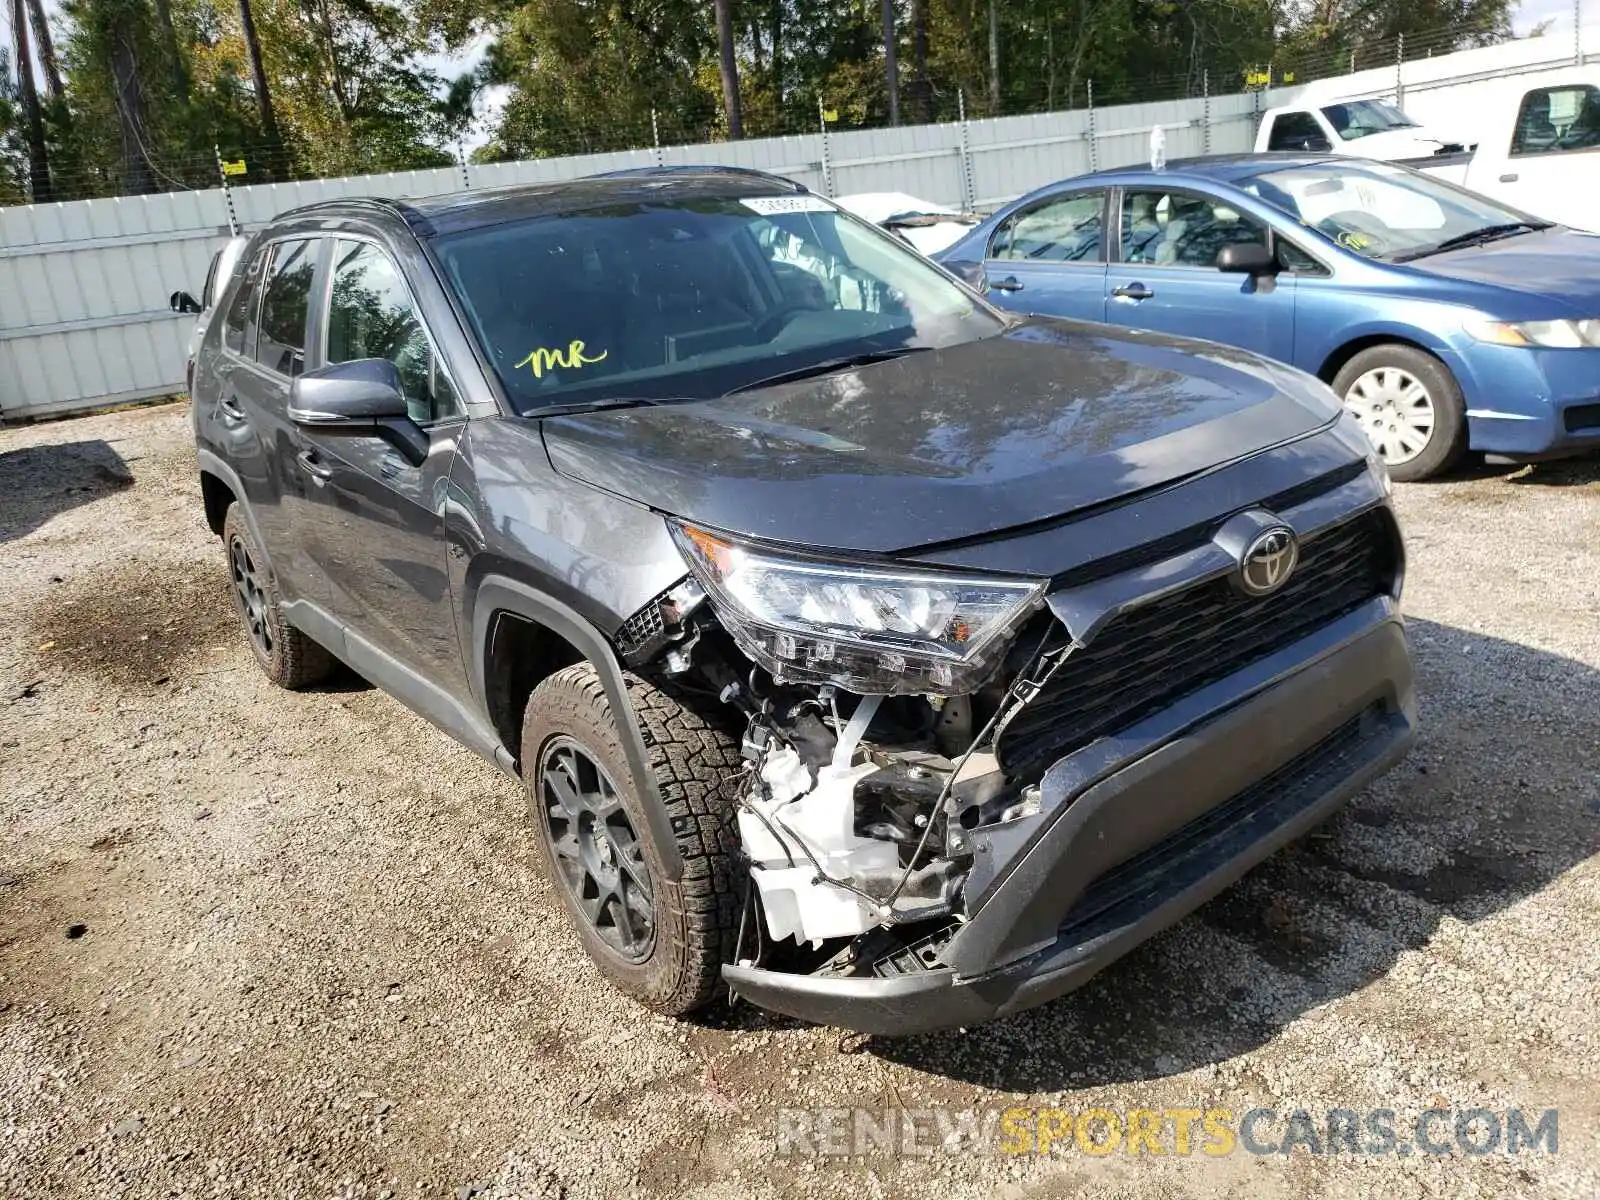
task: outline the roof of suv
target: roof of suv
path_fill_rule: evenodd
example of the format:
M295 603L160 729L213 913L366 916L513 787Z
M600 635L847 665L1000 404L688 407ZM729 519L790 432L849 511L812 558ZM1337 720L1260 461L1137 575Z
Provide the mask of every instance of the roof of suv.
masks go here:
M782 192L804 192L806 188L790 180L755 170L714 166L683 166L638 168L564 181L462 191L416 199L398 200L363 198L325 201L279 214L279 218L327 212L350 207L382 207L402 217L418 233L428 237L533 217L569 214L601 208L663 200L731 199Z

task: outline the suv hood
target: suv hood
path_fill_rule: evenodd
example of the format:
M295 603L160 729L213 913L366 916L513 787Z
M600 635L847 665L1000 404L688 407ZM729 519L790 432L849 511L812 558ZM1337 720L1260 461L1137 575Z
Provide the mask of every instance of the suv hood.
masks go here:
M545 418L542 433L553 465L564 474L667 513L731 533L804 547L887 554L990 533L1058 516L1180 479L1322 427L1339 415L1334 396L1314 380L1234 348L1087 323L1032 319L989 339L715 400Z

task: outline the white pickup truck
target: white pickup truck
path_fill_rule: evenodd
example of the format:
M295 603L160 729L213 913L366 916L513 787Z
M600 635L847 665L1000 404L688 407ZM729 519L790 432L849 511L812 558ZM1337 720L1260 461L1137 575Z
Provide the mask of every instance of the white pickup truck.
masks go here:
M1452 154L1444 138L1381 100L1357 100L1275 108L1263 115L1256 150L1325 150L1402 162L1536 216L1585 231L1600 232L1600 67L1566 67L1476 83L1447 96L1457 118L1473 130L1471 147L1456 145Z

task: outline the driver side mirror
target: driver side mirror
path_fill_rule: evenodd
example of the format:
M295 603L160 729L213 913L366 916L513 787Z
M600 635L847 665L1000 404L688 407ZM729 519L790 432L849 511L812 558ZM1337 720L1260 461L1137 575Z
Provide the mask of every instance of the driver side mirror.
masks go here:
M174 313L185 314L199 314L203 312L203 307L192 295L185 291L172 292L169 298L169 306Z
M942 264L946 270L960 279L981 294L988 290L988 282L984 266L981 262L961 261L963 262L946 262Z
M1217 258L1217 270L1226 273L1237 273L1259 276L1276 274L1279 268L1273 253L1266 245L1258 242L1225 245L1219 252Z
M291 385L287 416L294 425L321 433L375 436L394 446L414 467L426 460L429 447L428 434L410 417L400 375L394 363L386 359L368 358L330 365L295 378Z

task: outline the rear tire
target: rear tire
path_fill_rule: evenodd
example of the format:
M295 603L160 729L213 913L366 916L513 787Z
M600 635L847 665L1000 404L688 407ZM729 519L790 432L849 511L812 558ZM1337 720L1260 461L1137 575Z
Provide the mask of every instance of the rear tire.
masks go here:
M1458 385L1446 366L1434 356L1412 346L1392 343L1371 347L1353 356L1338 373L1331 387L1347 408L1358 418L1397 482L1416 482L1442 473L1457 465L1467 449L1467 430L1463 400Z
M609 983L654 1011L680 1017L706 1004L720 988L720 966L734 955L742 892L735 817L737 792L744 765L737 739L674 696L637 676L625 675L629 696L684 865L676 884L665 878L661 848L652 841L638 782L632 776L600 677L586 661L556 672L533 689L525 710L521 750L522 771L550 876L587 954Z
M299 690L323 681L334 665L331 654L283 618L277 586L265 565L266 561L237 503L232 503L225 512L222 533L230 579L233 602L256 662L270 681L288 690Z

